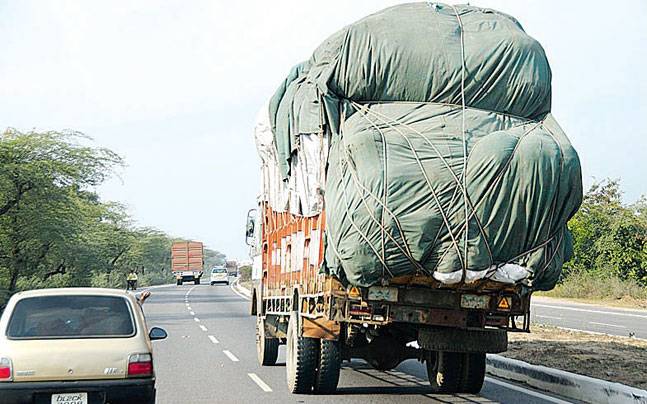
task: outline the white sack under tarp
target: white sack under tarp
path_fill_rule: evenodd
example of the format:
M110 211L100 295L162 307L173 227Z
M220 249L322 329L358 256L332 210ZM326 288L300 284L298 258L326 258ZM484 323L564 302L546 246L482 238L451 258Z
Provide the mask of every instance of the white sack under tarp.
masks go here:
M494 265L489 268L479 271L465 270L465 283L471 283L486 278L497 282L509 284L514 284L521 281L527 281L532 274L527 268L516 264L507 263L502 265ZM443 273L436 271L433 275L435 279L445 284L456 284L462 281L463 271L458 270L450 273Z
M323 206L323 197L322 190L324 182L325 161L328 151L328 143L327 138L317 133L299 134L296 146L296 151L291 160L291 174L288 181L282 181L278 163L278 156L271 128L268 105L266 103L258 114L255 129L255 137L257 149L261 162L261 200L268 202L273 210L280 212L289 212L296 215L308 217L321 213Z

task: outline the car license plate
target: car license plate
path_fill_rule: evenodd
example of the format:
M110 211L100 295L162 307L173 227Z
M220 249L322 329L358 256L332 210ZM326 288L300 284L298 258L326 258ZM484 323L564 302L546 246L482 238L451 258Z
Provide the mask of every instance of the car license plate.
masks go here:
M398 301L398 288L388 287L374 286L369 288L368 297L369 300L373 300L394 302Z
M85 392L81 392L77 393L69 393L53 394L51 398L51 404L88 404L88 394Z

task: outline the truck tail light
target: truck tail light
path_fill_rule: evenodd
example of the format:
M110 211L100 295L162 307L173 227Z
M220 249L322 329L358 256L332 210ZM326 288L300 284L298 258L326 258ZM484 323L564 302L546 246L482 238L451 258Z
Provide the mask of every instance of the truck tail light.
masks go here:
M13 374L12 369L12 364L10 358L0 357L0 382L7 381L12 381Z
M152 376L153 372L153 364L151 355L148 353L144 354L136 354L130 355L128 363L128 377L143 377Z

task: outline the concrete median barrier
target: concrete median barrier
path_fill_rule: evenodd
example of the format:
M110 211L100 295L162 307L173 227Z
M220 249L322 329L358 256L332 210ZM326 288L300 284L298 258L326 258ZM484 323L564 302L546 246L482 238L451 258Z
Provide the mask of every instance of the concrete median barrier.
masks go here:
M647 391L621 384L593 378L543 366L530 364L522 361L492 354L487 356L487 373L494 376L512 381L524 383L532 387L568 398L585 402L596 403L614 404L618 403L647 404Z

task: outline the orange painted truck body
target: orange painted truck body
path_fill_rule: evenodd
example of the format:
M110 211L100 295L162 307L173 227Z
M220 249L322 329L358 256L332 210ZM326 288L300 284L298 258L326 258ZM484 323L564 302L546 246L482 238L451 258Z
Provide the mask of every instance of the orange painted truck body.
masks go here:
M180 285L186 281L193 282L199 285L204 269L204 248L202 242L192 241L179 241L173 243L171 249L171 269L176 278L177 284Z

